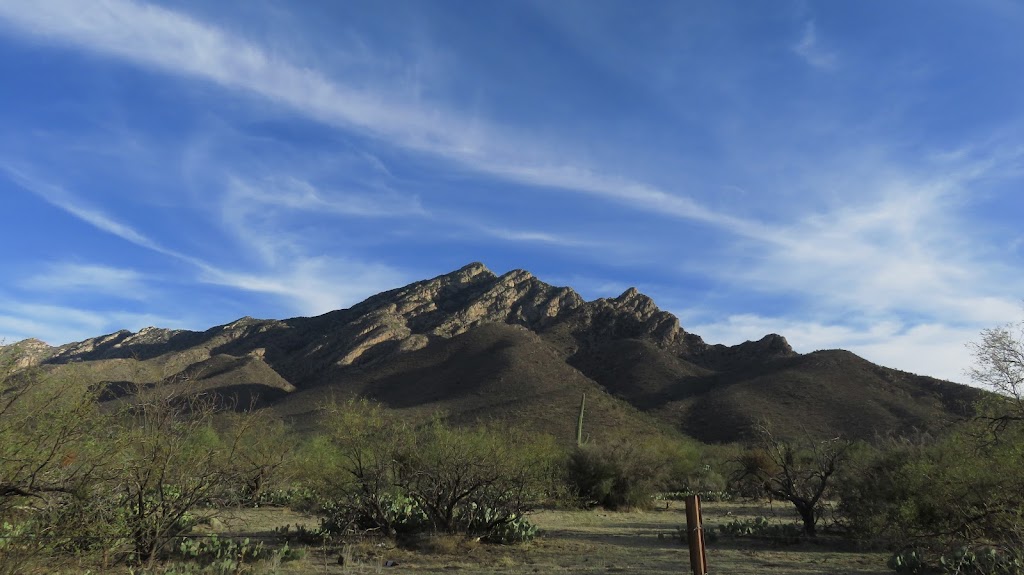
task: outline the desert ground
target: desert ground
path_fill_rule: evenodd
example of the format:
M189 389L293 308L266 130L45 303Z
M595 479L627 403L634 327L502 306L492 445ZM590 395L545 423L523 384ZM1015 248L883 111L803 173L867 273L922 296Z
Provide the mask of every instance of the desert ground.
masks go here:
M455 537L437 537L404 545L372 538L346 544L311 545L302 559L281 564L276 571L283 574L414 573L423 575L460 573L514 575L540 573L570 574L642 573L654 575L690 573L687 547L677 540L677 528L686 523L682 502L665 502L652 511L612 512L601 510L542 510L531 516L543 534L530 544L511 546L481 544ZM738 575L768 574L785 575L836 574L881 575L891 573L885 566L888 553L858 550L825 536L819 541L782 545L759 539L712 536L707 549L708 573ZM276 530L285 525L315 527L316 517L281 508L230 510L212 530L230 536L273 539ZM710 531L729 521L765 516L777 521L792 521L792 512L782 504L705 503L703 507L705 527ZM340 566L338 559L344 554L345 564Z

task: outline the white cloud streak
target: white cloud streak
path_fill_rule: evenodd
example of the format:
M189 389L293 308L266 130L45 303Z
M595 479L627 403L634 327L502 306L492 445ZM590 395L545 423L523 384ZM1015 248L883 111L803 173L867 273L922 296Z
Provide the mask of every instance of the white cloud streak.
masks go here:
M355 89L344 85L315 70L297 65L266 51L255 44L181 14L163 8L122 0L103 0L84 10L72 0L36 0L0 4L0 21L23 33L82 48L171 73L201 78L229 88L247 91L281 104L324 123L366 133L399 146L439 156L473 170L532 185L563 189L628 204L635 209L720 226L739 234L763 238L767 232L756 224L710 210L692 199L631 180L572 166L524 160L523 150L538 151L538 142L528 142L476 120L447 113L438 107L399 99L389 87Z
M21 288L37 291L62 292L82 292L101 293L127 299L143 300L147 298L149 290L145 276L134 270L101 265L72 262L59 262L48 265L44 272L31 276L18 283Z
M826 50L821 47L818 40L816 23L813 20L805 24L801 38L792 48L794 52L810 65L816 68L824 70L832 70L836 68L838 59L835 53Z
M403 276L387 266L368 264L342 258L310 257L294 252L286 258L272 257L272 268L265 273L245 273L224 269L198 258L187 255L166 247L140 232L118 221L99 210L87 207L66 190L28 176L7 166L0 165L17 184L53 205L102 231L112 234L133 244L186 263L197 268L199 280L206 283L279 296L290 302L298 313L309 315L319 314L353 304L370 295L399 285ZM112 283L117 277L128 278L123 270L94 268L90 270L82 267L78 272L89 271L93 276L78 279L76 288L113 289ZM0 327L7 324L9 333L53 333L43 323L20 316L6 316ZM105 325L107 315L91 314L65 317L74 323L68 332L81 333L81 327ZM276 254L282 247L271 238L264 238L262 248ZM40 276L28 282L44 282L49 278ZM246 234L249 241L256 242L257 234ZM27 332L25 327L35 327L35 331ZM44 312L40 317L54 317ZM245 222L238 222L241 229Z
M979 256L986 250L972 240L969 224L958 216L959 208L970 198L972 184L999 172L999 166L955 165L931 165L932 175L917 177L887 174L873 181L862 181L840 190L844 197L857 197L859 187L876 190L881 199L845 207L809 217L775 230L775 242L742 245L752 254L741 269L731 269L731 282L754 286L774 293L804 293L820 306L835 309L855 309L868 316L879 317L896 312L930 318L946 318L951 321L979 326L998 322L1019 309L1018 296L1024 292L1024 279L1018 274L1005 272Z
M325 191L300 178L284 176L265 179L257 183L233 176L228 179L229 198L233 203L246 202L259 204L261 209L274 208L313 213L347 216L384 218L391 217L423 216L427 215L418 198L405 196L391 192L372 194L345 192L334 190Z
M75 307L27 303L4 298L0 298L0 342L8 344L29 338L40 339L52 345L62 345L70 342L83 340L121 329L135 331L148 326L158 326L166 328L177 328L182 326L181 318L176 318L122 311L99 312L83 310Z
M296 311L303 315L316 315L350 306L373 294L400 286L409 281L406 276L385 265L369 264L348 259L325 257L302 257L279 266L267 273L247 273L221 270L210 267L201 274L200 281L250 291L277 295L294 302Z
M140 247L195 265L201 265L199 261L168 248L160 244L129 226L117 221L98 209L89 206L64 189L35 177L22 170L0 162L0 171L5 172L11 180L27 191L31 192L53 206L104 232L115 236Z
M487 235L504 241L546 244L561 247L585 247L594 245L593 243L569 237L564 235L532 230L512 229L505 227L497 227L484 226L476 228Z

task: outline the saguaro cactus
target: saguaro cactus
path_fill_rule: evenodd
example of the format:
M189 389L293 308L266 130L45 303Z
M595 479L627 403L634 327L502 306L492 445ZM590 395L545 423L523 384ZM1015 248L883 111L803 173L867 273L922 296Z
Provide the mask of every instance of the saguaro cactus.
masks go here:
M581 400L576 431L576 438L577 446L581 448L584 443L583 434L583 427L585 408L586 395L583 392Z

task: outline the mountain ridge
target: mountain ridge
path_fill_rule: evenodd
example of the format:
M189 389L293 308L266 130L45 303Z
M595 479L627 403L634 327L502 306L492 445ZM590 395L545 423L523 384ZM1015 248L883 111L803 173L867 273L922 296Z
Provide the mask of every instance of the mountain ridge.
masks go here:
M965 413L973 395L953 384L877 366L852 354L796 354L784 337L775 333L734 346L707 343L698 335L685 331L675 316L658 308L652 299L631 287L616 297L587 301L570 287L553 286L518 268L498 276L476 261L451 272L371 296L352 307L315 316L281 320L245 318L201 332L148 327L134 333L126 330L56 347L29 340L0 348L5 355L17 356L19 370L32 365L49 370L76 370L91 385L165 384L188 378L210 389L263 393L260 405L296 417L327 396L371 396L401 410L424 411L440 408L461 421L472 414L508 419L513 405L540 428L552 427L540 406L564 419L572 400L566 393L609 396L602 417L611 418L613 402L635 419L653 419L633 427L649 429L663 424L706 440L729 441L747 436L762 417L783 420L787 432L801 421L824 432L834 430L861 437L945 421ZM850 411L862 413L863 421L847 421ZM802 417L788 417L779 406L784 405ZM476 389L451 382L475 380ZM553 426L564 433L565 421Z

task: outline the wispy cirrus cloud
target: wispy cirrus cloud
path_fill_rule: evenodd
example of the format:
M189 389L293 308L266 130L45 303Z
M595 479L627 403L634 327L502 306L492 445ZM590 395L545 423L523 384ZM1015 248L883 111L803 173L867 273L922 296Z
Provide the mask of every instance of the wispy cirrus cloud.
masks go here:
M938 155L919 170L879 164L867 171L874 177L844 178L839 174L822 174L816 185L845 199L841 206L819 211L774 227L774 242L738 242L736 250L744 255L718 270L726 286L746 285L765 294L785 294L802 302L801 308L778 317L752 311L721 318L695 310L680 310L681 317L688 319L688 328L710 340L736 344L772 331L786 335L799 352L828 348L846 348L884 365L899 365L911 371L963 381L963 369L971 360L963 344L974 339L981 329L1023 316L1019 293L1024 293L1024 277L987 257L992 248L970 231L977 226L966 214L980 184L1013 176L1018 157L980 149L953 155Z
M0 294L0 328L0 343L10 344L28 338L40 339L52 345L59 345L73 341L79 341L121 329L136 331L146 326L158 326L171 329L184 327L183 318L119 310L113 310L101 312L62 305L52 305L26 302Z
M302 252L300 246L292 245L287 257L279 257L279 252L288 246L286 239L256 232L242 235L251 246L274 254L268 258L268 268L259 272L241 272L214 264L167 247L126 224L122 223L100 210L89 207L68 191L5 166L0 166L19 185L57 207L102 231L109 233L133 244L191 265L197 272L197 280L201 282L278 296L289 302L296 312L309 315L322 313L351 305L372 294L395 287L408 278L389 267L340 257L310 256ZM140 282L143 276L127 271L103 266L67 265L54 267L51 272L25 280L30 285L60 285L60 281L67 288L108 292L117 288L119 279ZM109 316L84 313L67 317L81 327L108 325ZM12 316L6 320L10 326L30 327L37 324L24 317ZM239 220L239 229L245 229L247 221ZM70 330L80 334L79 328Z
M99 210L90 207L63 188L30 175L24 171L8 165L0 164L0 171L6 173L8 178L19 186L37 195L52 206L68 213L98 229L117 236L137 246L169 255L174 255L151 239L128 226L114 220Z
M838 62L838 58L836 54L823 48L819 42L816 23L813 20L805 23L802 34L799 41L793 45L792 50L807 63L816 68L824 70L834 70L837 66Z
M593 246L594 242L575 238L560 234L543 231L524 229L514 229L506 227L478 226L476 229L488 236L511 242L523 242L544 244L563 247L580 247Z
M120 238L135 245L188 263L199 264L198 260L166 247L133 228L114 219L101 210L92 206L61 187L30 174L26 171L4 163L0 163L0 172L6 173L9 178L21 188L36 195L51 205L102 231Z
M0 5L0 20L23 33L90 50L146 67L199 78L236 90L243 90L281 104L318 121L367 134L397 146L427 153L476 171L520 183L570 191L621 203L640 211L700 222L752 237L765 237L767 232L755 223L712 210L687 196L569 162L551 163L542 143L485 122L479 118L450 112L437 104L399 97L400 91L389 85L350 87L313 68L295 64L229 32L165 8L123 0L108 0L88 11L79 11L71 0L42 0L30 3Z
M46 265L44 271L28 277L18 283L20 288L46 292L76 292L99 293L116 296L120 298L142 300L146 299L149 291L146 276L135 270L98 264L74 262L57 262Z
M401 194L385 190L378 190L373 193L361 193L337 190L324 190L308 181L294 176L279 175L266 178L258 182L249 181L235 176L228 177L228 194L230 202L249 202L258 204L263 208L273 208L332 215L380 218L422 216L428 215L418 197Z
M974 225L961 215L978 182L1000 177L1006 164L968 159L930 164L919 172L899 171L890 166L879 170L876 179L848 182L838 189L843 197L857 197L859 187L875 190L871 199L805 217L775 230L776 242L753 245L756 256L741 269L733 269L734 279L771 290L806 293L820 306L857 309L864 314L900 313L925 317L954 317L976 325L998 321L1018 307L1017 299L1024 288L1024 282L983 258L987 248L974 240L968 230Z
M199 277L200 281L238 289L275 295L293 302L293 309L301 315L317 315L350 306L373 294L400 286L412 279L388 265L368 263L350 259L324 256L306 256L297 258L262 273L241 272L210 267L203 270Z

